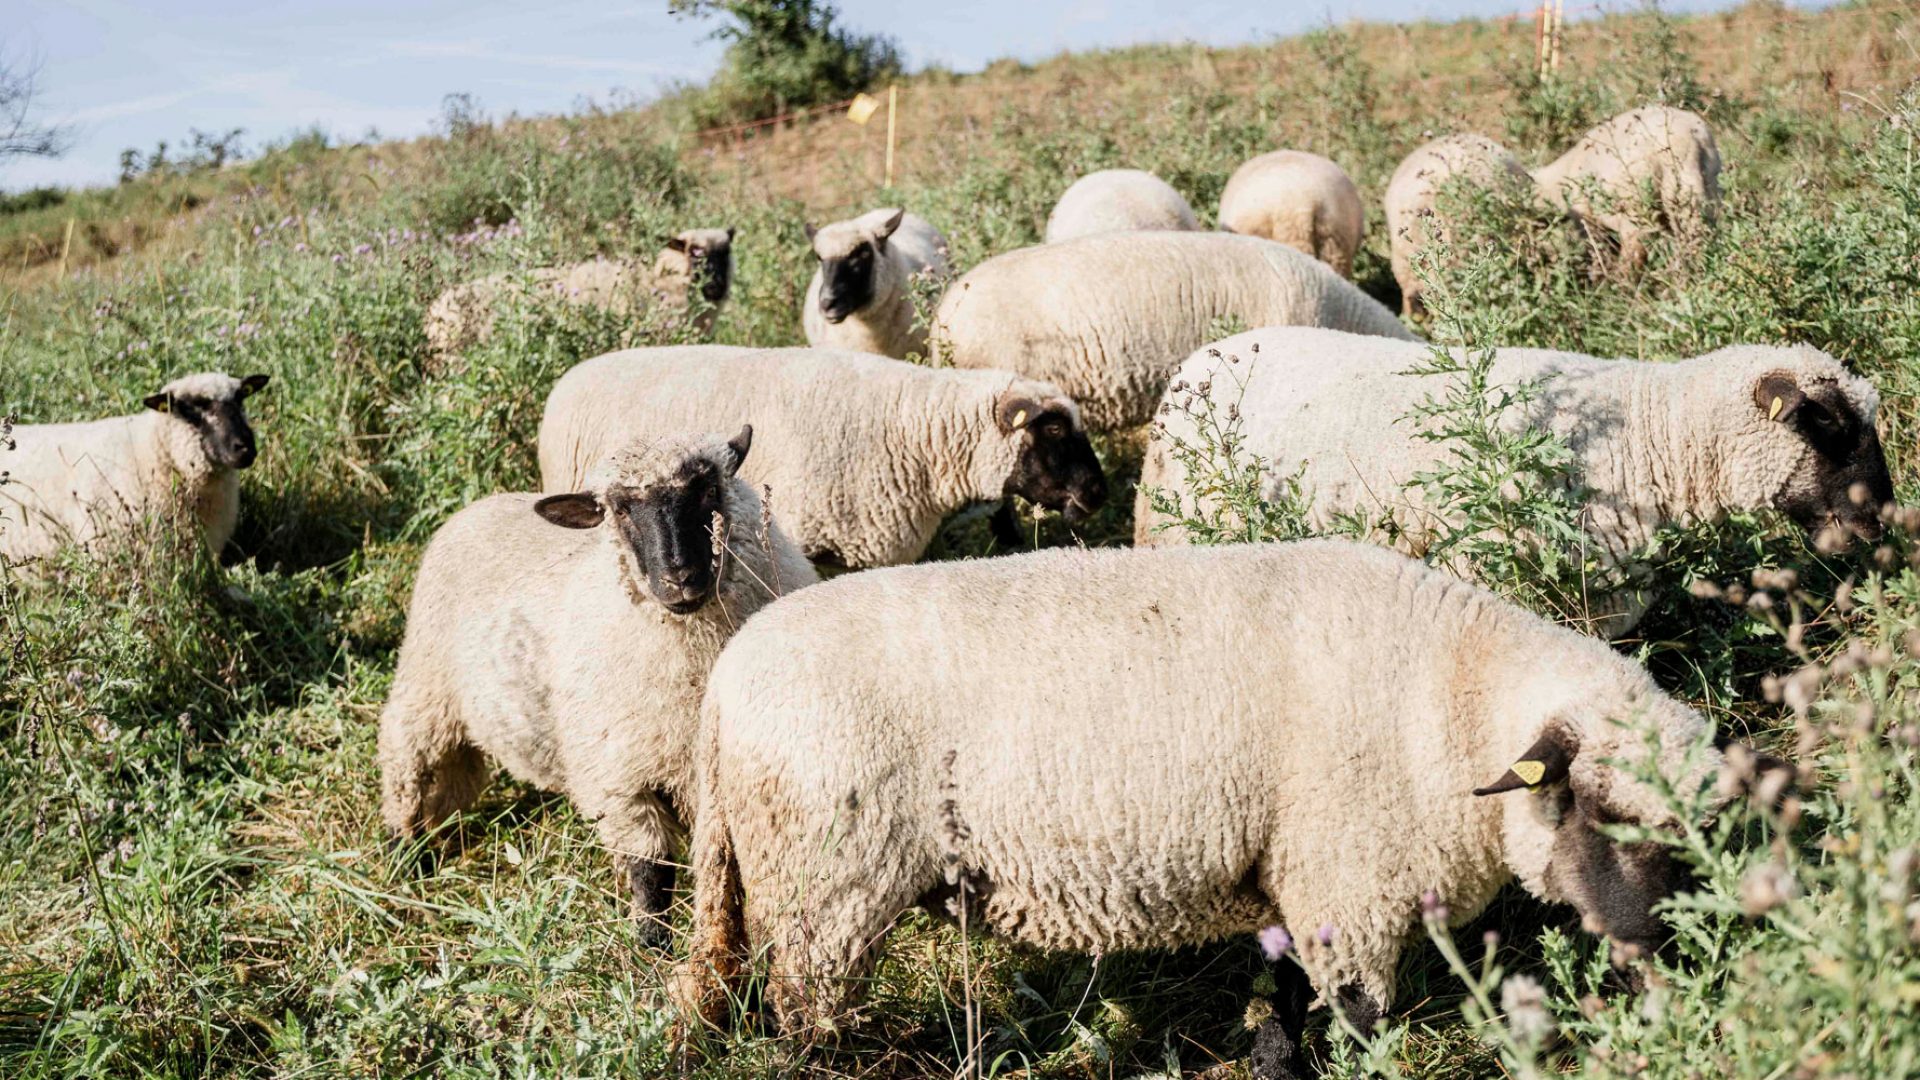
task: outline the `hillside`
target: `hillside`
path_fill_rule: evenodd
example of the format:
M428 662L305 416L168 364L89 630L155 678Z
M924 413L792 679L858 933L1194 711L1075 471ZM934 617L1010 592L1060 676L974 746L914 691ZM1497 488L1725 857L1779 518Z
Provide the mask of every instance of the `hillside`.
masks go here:
M271 375L247 405L261 452L242 480L240 526L219 564L162 522L146 547L62 554L38 582L0 571L0 858L0 1076L863 1077L1242 1077L1272 979L1253 942L1094 957L1021 951L920 912L905 914L873 976L867 1020L828 1046L749 1022L686 1062L669 1049L671 955L645 947L592 824L569 801L503 777L436 836L399 843L382 826L375 736L423 547L448 516L480 496L537 487L533 443L547 389L583 356L701 338L679 320L615 317L531 288L531 271L601 254L649 256L688 226L736 226L738 276L710 340L762 346L800 342L800 304L815 264L801 226L874 205L906 204L946 231L959 269L1038 240L1048 209L1074 175L1120 165L1159 172L1210 222L1229 174L1246 158L1283 144L1326 153L1354 174L1370 209L1357 284L1395 303L1378 198L1397 161L1433 134L1474 127L1539 164L1601 118L1657 100L1708 116L1726 162L1724 206L1709 236L1656 242L1638 270L1531 201L1462 195L1457 233L1428 269L1433 340L1473 347L1462 369L1433 375L1452 464L1433 479L1465 521L1446 550L1513 600L1577 626L1601 577L1583 543L1586 511L1556 465L1557 443L1504 439L1497 394L1469 393L1495 344L1670 361L1738 343L1804 343L1832 354L1879 389L1878 427L1903 506L1920 491L1920 5L1879 1L1804 12L1761 2L1698 19L1624 14L1569 23L1560 69L1541 78L1529 20L1340 27L1243 48L1146 47L904 81L894 190L880 190L885 130L829 113L735 132L690 131L684 102L493 122L457 101L433 138L336 148L309 137L227 169L148 178L0 217L0 470L8 470L12 426L120 415L184 371ZM1571 911L1510 886L1476 919L1437 920L1401 960L1395 1003L1364 1046L1319 1013L1307 1055L1334 1077L1864 1077L1920 1075L1920 537L1910 508L1873 544L1833 544L1769 511L1667 529L1642 555L1652 612L1620 649L1723 732L1793 760L1799 786L1663 837L1693 873L1692 887L1662 910L1674 944L1653 957L1614 955ZM1019 505L1024 547L1128 544L1143 431L1096 438L1113 498L1084 524ZM512 281L490 337L446 364L430 360L422 320L443 289L493 273ZM928 559L1005 554L977 511L947 521ZM1306 528L1254 491L1241 507L1283 540ZM1702 819L1699 793L1673 792L1676 818Z

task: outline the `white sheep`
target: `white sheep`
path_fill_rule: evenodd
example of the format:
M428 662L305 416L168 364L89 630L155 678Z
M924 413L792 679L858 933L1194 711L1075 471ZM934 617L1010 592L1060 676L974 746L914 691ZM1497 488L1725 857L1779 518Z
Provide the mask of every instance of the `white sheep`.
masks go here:
M916 276L940 280L948 275L947 240L926 220L896 208L882 208L849 220L805 229L819 264L808 288L803 309L803 326L808 344L900 358L928 353L926 326L917 325L912 289Z
M962 367L1010 366L1028 376L1054 382L1080 403L1092 430L1110 430L1146 423L1173 369L1192 350L1217 337L1224 322L1245 326L1316 325L1410 340L1415 336L1390 312L1323 263L1280 243L1254 237L1198 232L1135 232L1104 234L1012 251L983 262L951 285L935 317L932 346L935 358Z
M1500 349L1490 378L1500 388L1545 379L1534 402L1512 408L1506 422L1516 428L1549 428L1574 452L1568 483L1586 494L1586 531L1599 543L1602 560L1624 570L1667 524L1716 521L1733 511L1780 509L1811 530L1833 521L1861 535L1879 535L1879 509L1894 496L1875 423L1880 399L1871 384L1811 347L1743 345L1672 363L1613 360L1545 350ZM1150 506L1152 490L1180 498L1184 510L1210 508L1213 496L1198 494L1174 442L1196 445L1197 420L1233 408L1241 462L1261 462L1269 498L1296 475L1319 528L1354 514L1409 553L1421 554L1446 523L1429 507L1413 477L1448 464L1451 446L1419 437L1423 426L1407 418L1424 398L1443 396L1443 379L1408 373L1430 355L1428 347L1321 330L1271 327L1232 337L1196 352L1178 371L1143 466L1136 512L1137 545L1184 543L1182 531ZM1595 609L1603 616L1597 629L1616 635L1630 629L1644 612L1647 597L1630 593ZM1207 401L1180 407L1204 387Z
M925 551L944 518L971 503L1016 494L1077 520L1104 504L1105 480L1074 403L1054 386L1003 372L935 369L882 357L834 350L670 347L615 352L578 365L557 382L544 410L538 446L543 485L547 491L569 490L605 448L646 433L700 428L726 416L753 416L761 448L742 473L749 482L771 486L780 519L808 555L826 564L860 568L914 561Z
M1251 159L1234 172L1221 196L1219 220L1222 230L1274 240L1320 259L1349 280L1353 275L1353 262L1360 245L1364 223L1364 210L1359 191L1349 175L1336 163L1319 155L1293 150L1277 150Z
M220 556L234 532L239 515L239 474L256 460L256 441L243 402L270 381L264 373L237 379L221 373L200 373L175 379L144 399L145 412L88 422L15 426L11 433L18 450L5 465L9 474L0 486L0 558L22 565L44 559L68 544L86 546L132 534L146 518L194 522L211 555Z
M469 805L488 777L487 756L530 784L567 794L594 825L632 890L637 915L654 921L666 907L674 871L665 861L682 829L674 807L691 807L690 764L700 696L711 664L730 635L761 606L817 580L796 547L766 518L756 489L735 477L752 439L749 427L736 436L670 436L641 441L609 455L582 490L557 495L501 494L474 503L440 527L422 559L392 689L379 725L383 818L401 836L419 835ZM647 930L657 941L666 928L655 920Z
M1054 243L1096 234L1119 231L1195 231L1201 227L1189 203L1172 186L1150 172L1133 169L1107 169L1083 175L1067 188L1048 216L1043 242Z
M1423 287L1414 265L1415 254L1431 240L1450 237L1446 221L1436 216L1438 196L1449 181L1459 176L1464 183L1487 187L1505 186L1514 191L1531 191L1533 182L1521 163L1499 143L1478 134L1464 133L1434 139L1411 152L1394 171L1383 198L1389 236L1391 269L1402 293L1403 314L1413 314L1419 307Z
M1392 1001L1397 960L1420 926L1424 893L1444 900L1456 925L1472 919L1512 878L1545 900L1571 904L1594 930L1647 949L1667 933L1652 908L1682 877L1662 843L1614 844L1600 829L1621 822L1668 830L1679 822L1666 800L1613 762L1645 764L1684 791L1699 791L1720 763L1706 723L1613 649L1390 551L1336 540L1173 549L1056 549L1001 558L887 569L835 579L766 609L734 638L715 665L704 704L691 861L697 884L690 960L674 984L678 1007L718 1023L748 946L767 959L766 993L785 1027L830 1029L843 1022L890 927L910 907L967 904L968 926L1039 948L1099 953L1196 946L1274 926L1290 929L1311 985L1363 1029ZM1280 1011L1256 1037L1255 1076L1289 1075L1303 1016Z
M1644 237L1649 229L1665 229L1685 240L1697 240L1718 213L1721 159L1710 124L1695 113L1666 106L1649 106L1623 113L1588 131L1563 156L1531 173L1546 198L1615 233L1624 265L1639 266L1645 259ZM1651 195L1653 213L1647 213L1646 197Z
M620 315L638 317L655 310L693 312L691 325L698 334L711 332L716 313L729 297L733 273L732 245L734 228L685 230L668 241L649 270L637 262L599 258L565 267L536 269L525 275L537 293L549 293L567 302L603 308ZM455 286L440 295L429 307L424 329L435 366L451 366L459 354L491 337L498 305L520 276L504 272Z

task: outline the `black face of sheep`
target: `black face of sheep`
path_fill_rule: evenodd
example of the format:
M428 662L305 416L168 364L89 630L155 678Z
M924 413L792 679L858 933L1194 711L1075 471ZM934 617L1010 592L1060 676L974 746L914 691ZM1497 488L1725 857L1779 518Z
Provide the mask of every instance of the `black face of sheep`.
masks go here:
M837 324L868 305L874 299L877 255L875 243L861 242L844 256L826 257L821 258L822 285L819 294L819 307L822 314L830 323Z
M1881 507L1895 498L1881 442L1873 425L1860 415L1839 387L1822 383L1803 390L1790 374L1780 373L1761 378L1754 391L1755 403L1772 421L1789 425L1810 448L1799 470L1776 499L1776 507L1811 532L1832 523L1866 539L1877 539L1884 530L1879 515Z
M677 237L668 242L668 246L687 255L691 266L691 276L698 283L701 297L707 304L718 307L729 297L733 266L731 243L736 231L733 227L728 227L723 241L708 244L692 243Z
M1551 802L1543 816L1553 823L1551 846L1542 881L1546 897L1571 904L1581 915L1586 928L1649 953L1664 939L1667 929L1651 908L1690 882L1690 872L1671 855L1669 848L1656 842L1619 843L1604 833L1609 826L1639 823L1609 807L1603 791L1587 791L1570 770L1579 747L1566 732L1550 728L1496 783L1473 791L1478 796L1525 790Z
M170 415L193 426L200 435L208 459L217 467L238 470L249 468L257 456L256 440L244 408L243 401L269 382L269 375L255 374L240 380L230 395L216 396L162 391L147 397L142 401L147 408Z
M576 529L597 528L611 511L614 526L645 578L647 592L673 614L689 614L705 606L716 592L718 559L712 549L716 515L723 531L726 527L726 486L744 460L752 439L750 425L727 444L733 461L725 470L707 458L689 458L668 479L642 488L613 486L602 497L586 492L548 496L535 503L536 512L553 524Z
M1071 416L1058 406L1046 407L1024 397L1010 397L1000 403L997 412L1001 431L1021 441L1019 456L1004 485L1004 494L1020 496L1038 505L1063 513L1069 522L1080 522L1101 508L1107 497L1106 477L1085 431L1076 427Z

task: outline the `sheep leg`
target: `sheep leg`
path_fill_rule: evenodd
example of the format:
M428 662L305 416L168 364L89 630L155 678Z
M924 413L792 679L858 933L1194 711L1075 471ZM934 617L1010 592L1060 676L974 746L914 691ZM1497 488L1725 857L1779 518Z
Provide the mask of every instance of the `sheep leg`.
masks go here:
M1335 1006L1348 1023L1362 1038L1371 1039L1381 1016L1381 1008L1377 1001L1358 984L1348 983L1340 986L1335 994Z
M1255 1080L1296 1080L1306 1075L1302 1047L1308 1009L1312 996L1312 987L1307 975L1297 964L1283 958L1270 966L1277 988L1272 1001L1273 1011L1257 1029L1249 1067Z
M427 831L469 806L486 780L486 760L478 749L466 741L464 728L454 704L436 696L411 693L404 670L396 679L395 690L382 713L378 740L382 779L382 818L396 834L409 838Z
M631 891L633 917L640 922L640 939L646 947L663 947L670 941L671 927L666 915L671 903L676 869L668 859L683 830L671 809L657 793L648 792L640 795L583 800L583 809L597 817L597 827L606 846L615 853L615 865Z
M1007 495L989 519L990 534L1001 547L1014 551L1025 550L1029 541L1016 520L1013 498Z

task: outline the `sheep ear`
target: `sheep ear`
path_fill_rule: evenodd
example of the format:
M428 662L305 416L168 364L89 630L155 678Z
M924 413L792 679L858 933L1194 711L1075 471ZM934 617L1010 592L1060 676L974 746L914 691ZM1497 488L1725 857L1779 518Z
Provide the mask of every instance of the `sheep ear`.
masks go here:
M818 231L818 227L814 224L810 222L803 222L803 230L809 243L813 242Z
M745 424L739 432L728 441L727 445L732 457L732 464L728 475L736 474L746 458L752 443L753 431L751 424Z
M1010 434L1023 429L1042 412L1042 407L1031 398L1011 392L1002 396L996 406L996 420L1002 434Z
M669 239L666 243L666 248L677 252L685 253L688 247L688 242L684 237L676 236Z
M551 524L570 529L586 529L596 527L604 519L604 509L593 494L586 492L580 492L547 496L534 503L534 511Z
M734 240L736 233L735 227L729 226L726 230L727 241L730 243Z
M1754 403L1773 421L1789 421L1808 400L1791 375L1783 373L1773 373L1765 376L1756 383L1754 391Z
M1472 790L1475 796L1495 795L1523 788L1531 790L1566 778L1575 752L1558 729L1543 734L1494 784Z
M169 412L169 395L163 391L148 395L142 399L145 407L151 410L164 413Z
M880 227L876 233L876 239L883 242L887 239L896 231L903 221L905 209L897 209Z
M270 380L270 375L262 373L248 376L242 379L239 394L240 399L244 399L265 388Z

